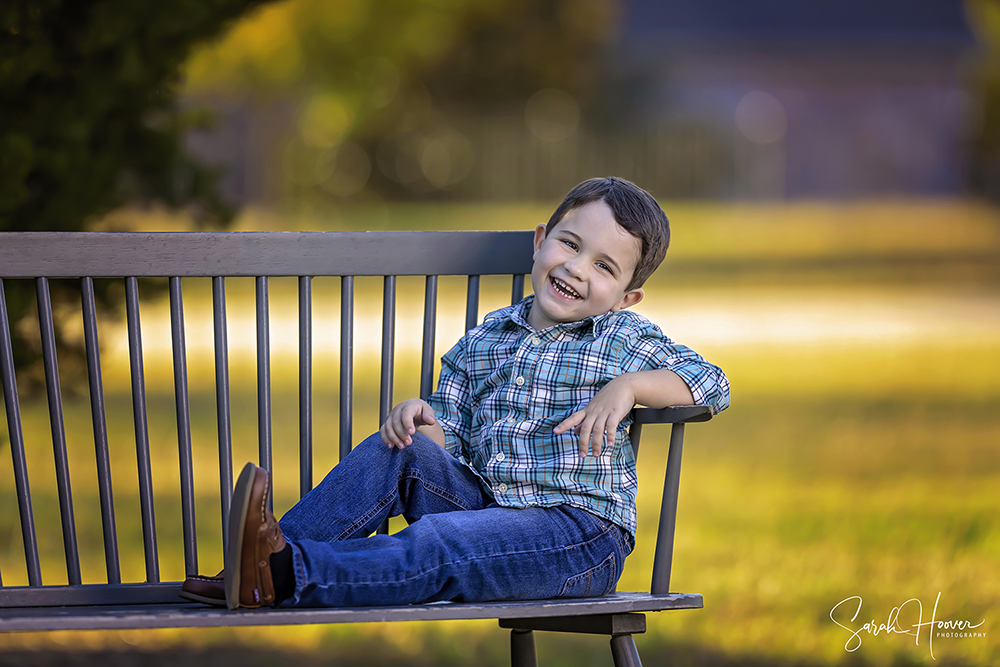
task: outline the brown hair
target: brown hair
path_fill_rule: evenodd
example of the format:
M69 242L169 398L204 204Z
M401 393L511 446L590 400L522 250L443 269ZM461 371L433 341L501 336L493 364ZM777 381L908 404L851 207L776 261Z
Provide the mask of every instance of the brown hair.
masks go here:
M663 210L650 194L629 181L615 177L589 179L575 186L566 196L552 215L546 227L546 236L572 210L596 201L604 201L611 210L617 223L627 232L641 241L640 257L626 291L642 286L664 259L670 240L669 222Z

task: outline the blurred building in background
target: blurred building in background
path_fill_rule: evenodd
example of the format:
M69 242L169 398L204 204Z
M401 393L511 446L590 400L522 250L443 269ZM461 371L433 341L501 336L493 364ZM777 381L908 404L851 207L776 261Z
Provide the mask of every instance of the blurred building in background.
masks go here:
M324 112L289 90L264 98L194 98L195 103L210 101L219 115L216 129L190 136L192 151L225 168L224 191L235 203L268 205L288 196L352 201L367 198L446 198L468 200L556 199L585 177L614 174L635 180L659 196L685 198L762 199L961 195L967 190L968 136L975 114L969 91L977 47L961 3L936 0L895 0L804 3L793 0L625 0L606 16L606 31L592 45L566 38L577 48L590 48L596 58L582 65L590 76L588 85L541 78L536 90L524 74L513 92L489 105L490 73L470 46L458 47L418 81L405 105L435 110L420 122L394 120L366 133L360 120L335 141L310 143L303 118ZM411 67L382 57L383 78L402 90ZM463 87L484 86L479 106L451 103L464 95ZM561 24L575 30L574 3L562 3ZM464 62L471 78L448 81L448 71ZM507 24L508 44L517 44L517 25ZM468 29L489 32L489 16Z

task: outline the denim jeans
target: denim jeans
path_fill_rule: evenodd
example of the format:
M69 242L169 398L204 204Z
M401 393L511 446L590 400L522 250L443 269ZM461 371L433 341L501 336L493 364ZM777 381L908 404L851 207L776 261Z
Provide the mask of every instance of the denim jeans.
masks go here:
M439 601L477 601L599 596L613 591L630 548L622 528L580 509L566 505L517 509L500 506L483 489L476 474L428 438L418 433L404 450L386 447L377 432L361 443L278 522L292 549L296 593L282 604L286 606L377 606ZM385 518L402 514L410 525L393 535L371 535Z

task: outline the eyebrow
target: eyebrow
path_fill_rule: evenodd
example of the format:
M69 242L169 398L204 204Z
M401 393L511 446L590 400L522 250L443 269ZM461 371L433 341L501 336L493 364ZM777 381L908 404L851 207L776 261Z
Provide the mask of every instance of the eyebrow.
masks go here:
M599 253L598 258L610 264L616 272L621 273L622 270L618 262L608 254L601 252L603 253ZM558 231L570 237L578 243L583 240L580 236L571 231L563 229Z

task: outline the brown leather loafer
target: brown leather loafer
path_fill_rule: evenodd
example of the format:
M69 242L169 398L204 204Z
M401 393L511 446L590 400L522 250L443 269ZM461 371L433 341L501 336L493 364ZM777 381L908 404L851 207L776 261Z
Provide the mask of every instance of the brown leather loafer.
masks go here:
M273 604L276 598L270 567L270 555L282 550L287 545L278 524L267 506L269 490L269 477L266 471L249 462L241 472L234 490L229 519L229 540L225 563L225 596L228 609L253 608Z
M179 595L186 599L214 606L226 607L226 601L224 579L224 571L215 576L194 575L187 577L183 584Z

